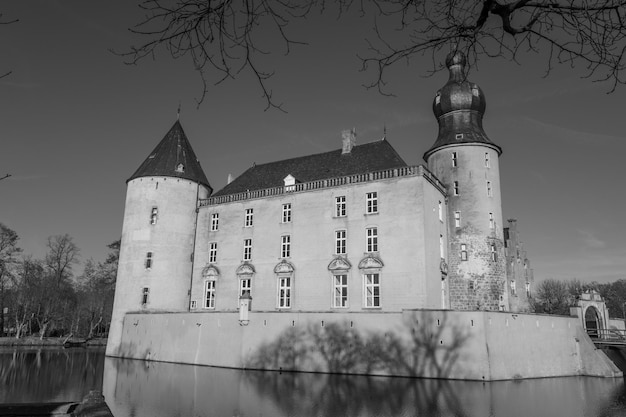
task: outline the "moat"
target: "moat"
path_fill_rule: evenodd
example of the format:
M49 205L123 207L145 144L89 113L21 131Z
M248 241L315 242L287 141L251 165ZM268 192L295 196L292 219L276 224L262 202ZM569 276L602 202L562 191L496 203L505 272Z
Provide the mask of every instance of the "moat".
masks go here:
M461 381L251 371L105 358L103 349L16 348L1 348L0 353L1 403L80 401L91 389L102 390L114 417L202 416L294 416L298 417L321 416L453 416L472 417L561 416L566 417L621 416L626 414L626 390L623 379L582 377L553 378L481 383Z

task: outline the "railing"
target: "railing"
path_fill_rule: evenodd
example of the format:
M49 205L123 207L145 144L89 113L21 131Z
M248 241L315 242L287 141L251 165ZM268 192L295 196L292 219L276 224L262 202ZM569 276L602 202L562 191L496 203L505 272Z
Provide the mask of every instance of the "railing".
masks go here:
M340 186L350 184L361 183L408 176L422 176L431 183L443 193L447 193L445 187L435 176L422 165L416 166L409 166L385 170L314 181L299 183L292 185L282 186L212 197L200 200L200 207L258 198L280 195L298 192L314 190Z
M590 338L597 344L626 345L626 330L614 329L607 329L587 328L586 331Z

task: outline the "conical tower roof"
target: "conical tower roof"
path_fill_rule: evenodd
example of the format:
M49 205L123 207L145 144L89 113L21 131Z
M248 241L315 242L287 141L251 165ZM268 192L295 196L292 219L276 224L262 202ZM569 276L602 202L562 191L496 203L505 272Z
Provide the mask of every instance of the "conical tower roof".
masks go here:
M212 191L212 189L188 140L178 119L169 131L141 165L127 181L142 177L162 176L187 179L206 186Z

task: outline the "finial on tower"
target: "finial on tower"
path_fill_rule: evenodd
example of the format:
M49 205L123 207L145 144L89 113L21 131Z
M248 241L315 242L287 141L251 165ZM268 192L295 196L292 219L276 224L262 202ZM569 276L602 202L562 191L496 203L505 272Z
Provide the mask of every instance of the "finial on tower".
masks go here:
M179 100L179 103L177 111L177 120L181 119L180 118L181 107L181 103Z

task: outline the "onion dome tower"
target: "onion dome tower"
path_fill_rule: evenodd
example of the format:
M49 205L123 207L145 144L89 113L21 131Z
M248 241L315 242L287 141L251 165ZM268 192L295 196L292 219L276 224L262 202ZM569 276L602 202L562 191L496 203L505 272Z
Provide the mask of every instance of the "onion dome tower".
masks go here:
M147 158L128 180L113 312L106 353L110 356L117 356L129 348L124 345L122 334L124 318L127 312L154 311L188 311L196 231L198 200L210 197L212 189L178 120Z
M485 95L479 87L466 79L466 57L459 51L448 54L446 62L449 72L449 81L437 92L433 105L433 111L438 120L439 132L435 143L423 156L429 168L447 187L448 208L447 217L449 234L448 257L448 284L451 309L462 310L504 310L509 305L504 287L506 276L504 257L499 165L499 157L502 152L501 148L490 140L483 129L482 121L486 106Z

